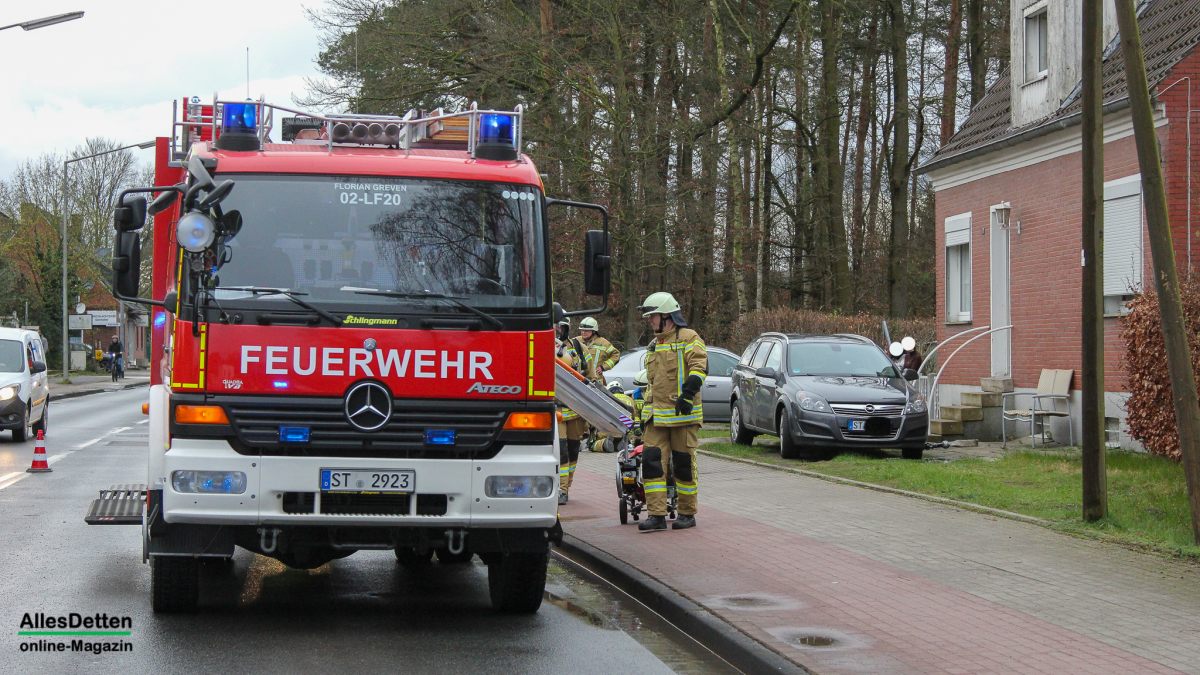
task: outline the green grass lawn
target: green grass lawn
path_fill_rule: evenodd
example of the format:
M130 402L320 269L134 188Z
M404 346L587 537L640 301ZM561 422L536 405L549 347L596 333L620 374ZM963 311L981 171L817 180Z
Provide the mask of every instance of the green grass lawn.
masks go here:
M963 459L947 462L920 462L888 457L842 454L829 461L812 462L780 459L776 440L764 438L751 447L725 443L704 443L701 448L719 453L946 498L964 501L1044 519L1061 531L1110 538L1126 544L1200 559L1200 548L1192 539L1185 480L1181 465L1156 456L1109 450L1105 464L1108 481L1108 517L1094 524L1081 521L1081 463L1079 450L1035 451L1015 451L995 460Z

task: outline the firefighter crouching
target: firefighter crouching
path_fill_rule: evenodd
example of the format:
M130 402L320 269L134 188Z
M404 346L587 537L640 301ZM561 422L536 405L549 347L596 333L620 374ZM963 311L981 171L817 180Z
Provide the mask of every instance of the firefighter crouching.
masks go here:
M598 321L593 317L586 317L579 322L580 338L583 345L587 371L585 375L589 380L603 384L605 383L604 372L612 369L619 359L619 351L605 338L599 334Z
M596 453L606 452L610 453L618 451L621 438L611 439L607 433L599 432L590 450ZM608 392L624 407L633 415L637 414L633 398L622 391L620 382L614 381L607 385Z
M652 412L644 434L643 475L649 518L639 525L639 531L646 532L666 530L667 496L667 475L673 475L678 499L678 516L671 528L684 529L695 527L698 495L698 468L696 462L699 429L702 423L702 401L697 398L707 372L707 355L704 340L693 330L688 328L678 303L670 293L659 292L649 295L640 308L655 336L648 347L646 362L649 395L646 405Z
M560 484L559 504L567 504L568 494L578 459L581 443L586 427L586 422L574 411L566 407L561 407L558 427L560 456L559 474ZM559 321L556 332L556 354L577 371L582 372L585 367L578 340L569 338L570 326L570 318L562 317Z

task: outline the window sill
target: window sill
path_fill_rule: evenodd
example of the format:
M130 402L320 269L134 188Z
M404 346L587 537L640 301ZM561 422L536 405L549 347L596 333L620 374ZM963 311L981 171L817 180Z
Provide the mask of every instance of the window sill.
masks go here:
M948 321L943 324L946 326L951 326L970 325L973 323L970 319L966 320Z
M1028 86L1048 79L1048 69L1040 72L1035 76L1025 81L1021 86Z

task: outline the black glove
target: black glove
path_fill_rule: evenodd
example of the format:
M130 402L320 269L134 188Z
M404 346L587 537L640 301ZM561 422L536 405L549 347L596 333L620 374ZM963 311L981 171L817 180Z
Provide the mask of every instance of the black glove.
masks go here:
M692 399L681 396L676 399L675 410L677 415L684 416L691 414L693 407Z
M702 385L702 381L699 375L692 374L688 376L681 387L682 396L692 400L700 390Z

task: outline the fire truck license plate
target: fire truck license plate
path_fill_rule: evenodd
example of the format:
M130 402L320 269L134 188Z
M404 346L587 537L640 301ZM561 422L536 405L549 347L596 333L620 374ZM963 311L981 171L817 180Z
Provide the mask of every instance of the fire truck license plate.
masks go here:
M326 492L378 493L380 492L405 493L415 490L415 471L407 470L351 470L322 468L320 472L320 490Z

